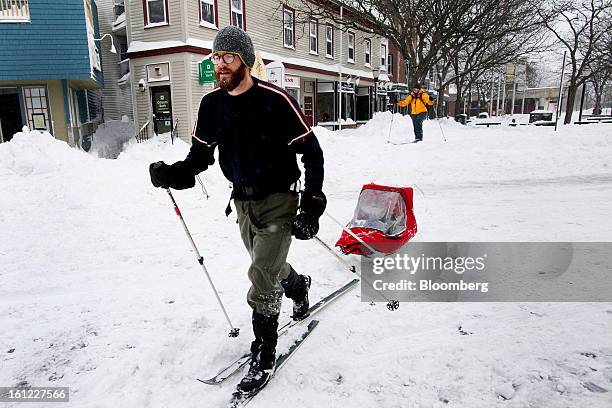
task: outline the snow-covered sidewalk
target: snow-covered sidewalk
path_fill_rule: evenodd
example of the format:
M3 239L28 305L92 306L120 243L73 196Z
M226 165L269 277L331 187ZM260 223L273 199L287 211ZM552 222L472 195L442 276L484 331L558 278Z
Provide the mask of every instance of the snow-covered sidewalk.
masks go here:
M236 381L215 388L195 382L195 378L211 374L249 347L250 311L246 303L248 257L242 245L233 214L226 219L224 210L230 190L217 164L201 176L212 198L207 201L199 187L174 193L229 312L243 333L236 339L228 339L226 323L164 191L151 187L147 165L155 160L175 161L185 158L189 145L160 137L141 144L133 143L115 160L98 159L46 136L30 133L0 145L0 232L0 385L70 386L73 407L223 407ZM253 407L344 407L610 407L612 391L612 304L594 303L517 304L405 303L393 314L383 306L361 303L356 289L321 315L318 329L268 387L251 403ZM415 208L420 241L612 241L612 167L612 126L566 126L559 130L529 126L485 128L427 121L423 144L391 144L413 140L410 119L384 112L359 129L334 132L316 128L326 159L326 191L329 211L342 221L349 221L362 185L368 182L415 186ZM313 276L313 301L353 277L313 242L294 242L289 260L297 270ZM340 235L338 227L323 220L320 237L332 245ZM290 304L286 301L281 319L288 319ZM285 336L278 348L285 347L290 336Z

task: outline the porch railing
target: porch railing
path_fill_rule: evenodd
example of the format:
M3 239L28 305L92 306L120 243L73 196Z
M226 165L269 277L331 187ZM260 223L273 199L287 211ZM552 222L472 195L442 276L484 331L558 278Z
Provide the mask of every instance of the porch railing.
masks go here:
M30 13L29 9L28 0L0 0L0 23L25 22L30 22Z
M178 123L179 125L178 117L175 121L174 126L171 132L171 143L173 144L175 139L178 137Z
M136 134L135 137L138 143L143 142L149 139L149 126L151 122L150 118L140 129Z

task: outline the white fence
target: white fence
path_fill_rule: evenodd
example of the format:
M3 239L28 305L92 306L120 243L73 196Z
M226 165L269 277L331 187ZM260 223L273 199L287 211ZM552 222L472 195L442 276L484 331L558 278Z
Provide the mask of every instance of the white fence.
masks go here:
M30 13L29 9L28 0L0 0L0 23L11 22L30 22Z

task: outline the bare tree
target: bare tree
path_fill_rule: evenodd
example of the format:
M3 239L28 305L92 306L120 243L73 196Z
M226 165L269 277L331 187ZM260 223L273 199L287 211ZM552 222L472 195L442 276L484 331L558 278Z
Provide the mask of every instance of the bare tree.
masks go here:
M544 23L557 40L561 43L568 53L568 74L567 107L564 121L565 125L571 123L573 108L578 88L591 78L594 72L587 69L597 58L596 48L604 38L605 33L612 29L610 21L610 12L612 8L612 0L600 0L568 1L551 0L551 10L557 18L550 21L545 19Z
M497 46L497 51L504 50L505 44L531 42L542 25L542 17L545 13L539 13L539 0L318 0L302 2L296 9L299 13L295 20L306 25L311 18L324 19L330 21L343 30L358 29L371 32L388 38L396 44L406 60L410 80L423 81L431 67L441 62L448 67L453 58L448 55L471 45L479 48L476 53L485 52L493 45ZM476 67L475 63L478 59L466 57L471 60L470 67ZM343 19L340 18L340 7L343 7ZM486 61L493 59L492 53ZM528 38L525 33L532 33Z
M589 81L592 85L595 93L593 114L600 114L602 111L602 100L607 86L612 78L612 32L607 31L604 35L599 44L595 44L595 56L593 61L589 64L589 68L592 73Z

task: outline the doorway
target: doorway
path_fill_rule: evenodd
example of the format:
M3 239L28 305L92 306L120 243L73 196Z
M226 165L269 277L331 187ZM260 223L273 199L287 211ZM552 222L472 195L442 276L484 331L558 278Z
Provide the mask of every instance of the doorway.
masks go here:
M304 113L307 123L309 126L313 126L313 97L311 96L304 96Z
M151 87L152 106L154 127L154 129L156 134L168 133L172 131L173 123L172 117L171 96L171 91L170 86Z
M0 142L7 142L12 139L13 135L21 130L22 126L23 126L19 99L19 95L16 88L0 88Z

